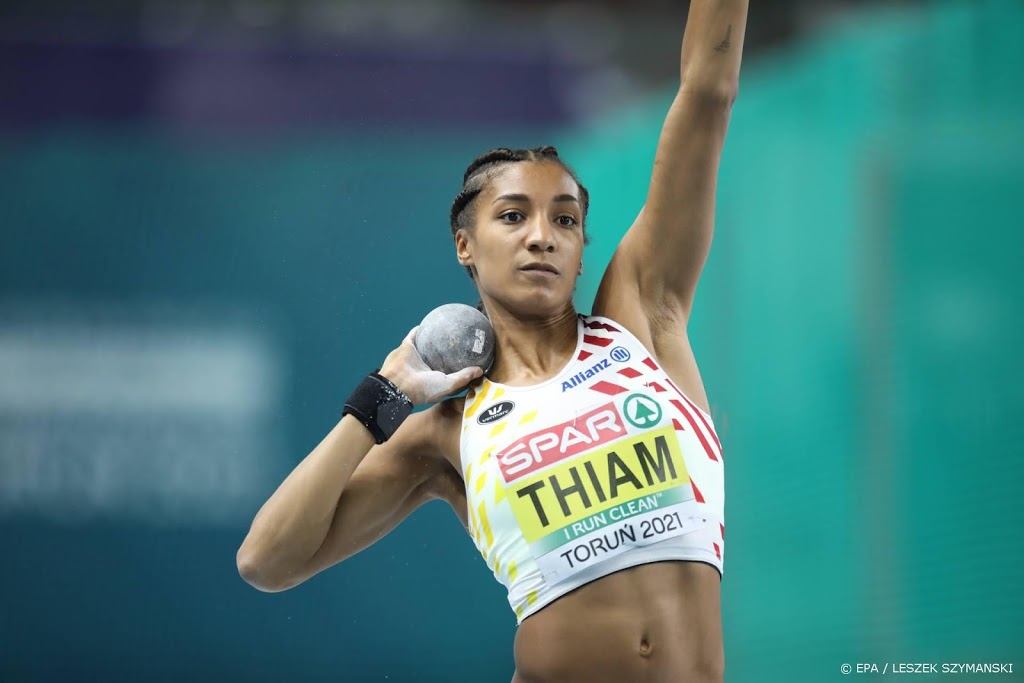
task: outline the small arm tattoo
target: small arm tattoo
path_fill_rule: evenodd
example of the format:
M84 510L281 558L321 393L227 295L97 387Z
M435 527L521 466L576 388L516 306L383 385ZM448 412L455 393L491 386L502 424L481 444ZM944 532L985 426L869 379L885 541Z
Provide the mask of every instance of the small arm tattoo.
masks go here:
M727 53L731 47L731 43L730 40L732 27L730 24L727 29L726 35L724 39L715 49L717 51L721 53Z

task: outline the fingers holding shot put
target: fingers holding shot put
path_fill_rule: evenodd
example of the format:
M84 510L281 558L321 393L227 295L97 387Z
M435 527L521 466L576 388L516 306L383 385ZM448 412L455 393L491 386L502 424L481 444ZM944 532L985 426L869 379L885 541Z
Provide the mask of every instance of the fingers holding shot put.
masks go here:
M431 349L437 349L436 334L421 324L411 329L401 344L388 355L379 373L390 380L406 394L415 406L436 402L455 393L483 375L484 368L479 365L455 365L460 359L449 359L453 351L449 350L446 354L434 353L429 364L418 350L425 342ZM461 336L473 335L474 331L470 329L461 331ZM451 334L459 337L460 333L456 328ZM491 347L493 356L493 332L491 332Z

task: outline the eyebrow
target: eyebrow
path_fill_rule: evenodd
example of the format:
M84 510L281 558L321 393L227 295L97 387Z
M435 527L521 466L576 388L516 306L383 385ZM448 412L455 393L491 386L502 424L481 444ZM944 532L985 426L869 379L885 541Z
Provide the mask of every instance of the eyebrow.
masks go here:
M491 204L495 204L502 201L512 201L529 202L529 197L524 194L507 194L497 197ZM574 196L569 194L562 194L555 197L553 201L556 202L573 202L579 204L579 200Z

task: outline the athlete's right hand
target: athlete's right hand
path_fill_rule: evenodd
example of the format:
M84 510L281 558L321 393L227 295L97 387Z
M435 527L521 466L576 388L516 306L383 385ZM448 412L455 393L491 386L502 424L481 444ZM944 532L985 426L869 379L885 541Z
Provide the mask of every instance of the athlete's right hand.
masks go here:
M400 345L388 355L379 373L398 386L416 406L437 402L447 396L455 393L475 379L483 376L483 371L478 367L472 367L447 375L429 368L417 351L413 343L419 325L411 330Z

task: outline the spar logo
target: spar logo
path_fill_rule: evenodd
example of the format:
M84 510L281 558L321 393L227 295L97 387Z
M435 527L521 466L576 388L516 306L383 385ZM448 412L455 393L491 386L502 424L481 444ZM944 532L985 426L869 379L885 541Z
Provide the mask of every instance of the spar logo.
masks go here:
M515 408L515 403L511 401L503 401L485 409L477 419L477 422L482 425L493 423L510 413Z
M568 421L532 433L517 440L498 454L497 458L504 480L508 483L528 475L543 467L553 464L614 440L625 434L626 430L622 417L614 403L610 402Z

